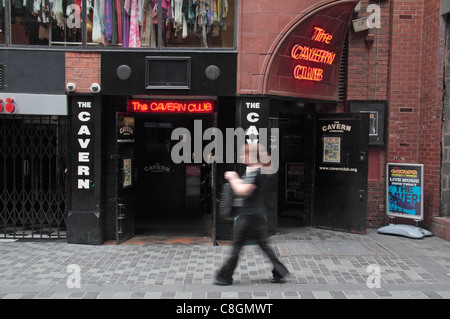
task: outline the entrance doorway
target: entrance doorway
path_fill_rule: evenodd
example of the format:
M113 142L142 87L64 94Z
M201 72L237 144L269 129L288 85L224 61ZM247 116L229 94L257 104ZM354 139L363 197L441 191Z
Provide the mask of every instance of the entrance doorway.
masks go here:
M280 164L278 178L278 187L279 191L278 200L278 229L296 227L309 226L311 210L311 175L306 172L311 172L312 162L312 128L311 121L308 121L304 114L279 113L278 124L280 135Z
M135 235L202 236L211 236L212 223L211 178L211 166L205 162L202 155L202 163L194 163L194 144L201 141L194 141L194 128L204 130L214 125L212 115L200 115L192 116L188 115L172 116L148 115L140 115L135 117L135 144L136 172ZM171 136L173 131L178 128L185 128L190 132L191 152L191 163L174 163L171 153L173 147L188 136L180 136L178 140L172 140Z

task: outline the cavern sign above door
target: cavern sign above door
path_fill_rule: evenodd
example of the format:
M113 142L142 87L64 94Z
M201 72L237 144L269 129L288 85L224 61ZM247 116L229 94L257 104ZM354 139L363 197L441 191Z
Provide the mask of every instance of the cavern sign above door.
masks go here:
M341 62L342 51L348 31L348 26L356 3L351 1L345 1L337 4L330 4L311 12L301 19L283 39L275 51L272 59L269 63L266 75L266 93L274 95L281 95L332 101L338 99L339 79L339 73Z

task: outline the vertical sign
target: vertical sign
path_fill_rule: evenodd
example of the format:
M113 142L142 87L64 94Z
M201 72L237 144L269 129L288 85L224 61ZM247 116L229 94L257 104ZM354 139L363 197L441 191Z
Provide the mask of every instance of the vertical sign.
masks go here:
M254 144L259 143L263 145L270 154L270 157L261 157L261 161L266 164L261 171L264 174L274 174L278 172L279 166L279 133L278 128L269 128L269 100L262 98L243 98L240 102L241 116L240 123L245 135L245 144Z
M93 209L89 203L93 202L87 198L94 198L85 196L94 196L94 188L95 184L94 180L95 154L95 100L88 97L84 98L73 98L72 103L72 125L71 142L72 146L71 153L72 170L71 174L72 182L72 210L77 211L89 211Z
M387 215L391 217L399 217L408 218L416 220L423 220L423 164L407 164L387 163Z

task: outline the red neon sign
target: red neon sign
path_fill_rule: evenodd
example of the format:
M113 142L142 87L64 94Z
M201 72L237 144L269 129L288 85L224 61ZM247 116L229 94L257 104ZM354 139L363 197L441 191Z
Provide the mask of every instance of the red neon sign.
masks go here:
M330 65L332 65L336 57L336 53L322 49L295 44L291 50L291 57L296 60L302 60ZM293 72L293 77L298 80L306 80L319 82L323 80L324 75L324 71L322 68L302 65L295 65ZM311 40L327 44L330 44L333 36L320 27L314 27L314 32Z
M145 113L161 113L184 114L205 114L214 112L214 101L208 100L198 100L194 101L186 100L129 100L128 105L128 112Z
M293 75L295 79L302 80L308 80L315 81L319 82L323 80L323 69L310 67L300 66L302 65L296 65L294 69Z
M332 52L320 49L307 47L308 46L302 46L297 44L292 47L291 53L291 57L295 59L301 59L309 61L322 63L332 65L336 56L336 54Z
M312 39L313 40L319 42L323 42L329 45L333 37L331 34L327 33L326 33L324 29L318 27L314 27L315 32L314 33Z

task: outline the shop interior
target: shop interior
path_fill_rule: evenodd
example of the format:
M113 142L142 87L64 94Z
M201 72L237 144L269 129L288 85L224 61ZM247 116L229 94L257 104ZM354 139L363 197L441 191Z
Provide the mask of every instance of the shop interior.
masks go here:
M194 121L201 121L203 131L212 126L212 115L194 116L184 115L173 117L141 115L135 117L136 197L136 206L135 219L136 235L172 235L177 234L203 236L210 236L212 219L211 185L210 183L211 165L206 163L202 157L201 164L194 160ZM174 163L171 157L171 149L183 139L190 137L182 136L177 140L171 140L171 134L175 128L187 128L191 134L191 163Z

